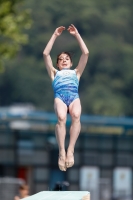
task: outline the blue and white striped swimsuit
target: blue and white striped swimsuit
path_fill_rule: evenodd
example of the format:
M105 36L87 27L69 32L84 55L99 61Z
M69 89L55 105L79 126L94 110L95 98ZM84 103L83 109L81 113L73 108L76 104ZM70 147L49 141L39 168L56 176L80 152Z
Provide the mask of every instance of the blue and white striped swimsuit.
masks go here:
M52 84L54 92L54 97L57 98L61 99L68 107L76 98L80 98L79 97L78 91L79 81L76 74L75 70L66 69L62 69L64 70L58 71L57 72L53 81Z

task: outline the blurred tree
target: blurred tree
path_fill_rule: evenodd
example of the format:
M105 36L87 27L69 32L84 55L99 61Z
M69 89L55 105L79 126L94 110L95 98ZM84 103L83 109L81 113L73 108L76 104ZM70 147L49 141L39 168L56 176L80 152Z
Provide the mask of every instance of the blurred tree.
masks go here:
M132 0L105 1L105 0L86 0L82 1L78 0L69 1L71 0L61 1L62 0L36 1L29 0L25 2L25 7L30 8L32 12L33 27L26 32L29 36L29 43L23 46L16 58L6 64L5 72L0 76L0 92L4 93L5 95L1 95L0 100L1 105L6 105L15 102L32 102L38 107L49 111L53 111L53 94L50 80L47 74L43 61L42 53L44 48L56 27L63 25L67 27L72 23L76 26L86 43L90 51L89 61L81 78L80 83L79 91L81 99L83 113L102 115L113 115L117 116L122 115L133 115L133 95L132 91L133 79L133 69L132 65L133 61L133 13L132 11L133 7ZM63 50L68 50L74 52L73 62L74 64L73 69L77 65L79 58L81 52L76 40L65 31L56 41L52 50L51 54L54 66L56 65L56 55ZM6 94L4 92L6 87Z
M28 39L28 35L22 31L25 29L29 29L31 25L31 21L29 17L29 9L27 9L23 10L22 7L23 6L22 1L18 0L0 0L0 71L4 70L3 69L4 60L8 59L14 56L20 48L21 44L25 44L26 43Z

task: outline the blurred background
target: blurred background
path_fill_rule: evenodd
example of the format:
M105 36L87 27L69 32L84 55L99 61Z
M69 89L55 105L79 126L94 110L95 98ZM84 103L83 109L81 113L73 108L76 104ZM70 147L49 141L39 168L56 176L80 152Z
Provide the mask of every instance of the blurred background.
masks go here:
M132 200L133 184L133 63L133 4L132 0L114 0L110 1L100 0L83 0L63 1L59 0L39 1L1 0L0 3L0 199L11 200L18 194L18 189L20 184L25 183L29 184L31 194L47 190L87 190L91 192L91 200ZM53 93L51 83L44 64L42 52L56 27L63 25L67 27L72 23L75 25L85 42L90 52L88 63L80 81L79 93L82 105L82 118L81 116L82 129L75 148L75 166L65 172L59 171L57 163L58 157L58 148L54 133L54 127L57 121L53 107ZM54 66L56 66L56 56L62 51L71 51L74 53L73 60L73 69L77 65L81 52L76 39L65 31L56 41L51 52ZM69 131L71 120L68 114L67 127L67 133ZM69 140L69 134L67 134L66 141L66 148Z

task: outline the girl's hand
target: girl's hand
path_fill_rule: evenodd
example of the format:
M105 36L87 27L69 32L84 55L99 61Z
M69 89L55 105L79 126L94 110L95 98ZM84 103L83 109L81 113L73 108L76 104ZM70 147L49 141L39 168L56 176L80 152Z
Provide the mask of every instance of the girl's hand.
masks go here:
M78 30L76 28L72 23L67 30L68 30L70 34L74 35L78 34Z
M65 27L63 26L61 26L57 28L56 29L54 33L57 37L58 36L62 34L62 33L65 29Z

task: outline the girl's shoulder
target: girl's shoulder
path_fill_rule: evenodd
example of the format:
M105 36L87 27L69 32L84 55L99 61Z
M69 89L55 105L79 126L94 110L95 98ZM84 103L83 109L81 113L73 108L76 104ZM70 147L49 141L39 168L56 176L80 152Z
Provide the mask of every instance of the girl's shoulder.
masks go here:
M57 73L58 71L59 73L59 70L55 69L54 72L54 77Z

